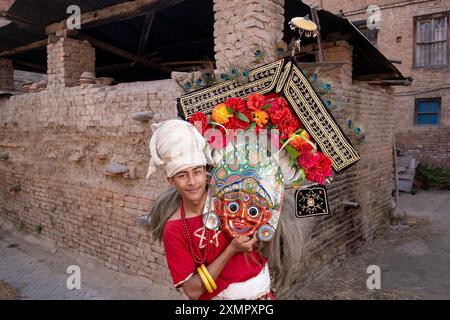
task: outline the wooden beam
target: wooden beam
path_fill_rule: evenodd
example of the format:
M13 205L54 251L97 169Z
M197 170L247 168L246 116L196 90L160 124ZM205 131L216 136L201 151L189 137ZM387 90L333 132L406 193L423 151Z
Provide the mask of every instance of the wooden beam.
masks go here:
M385 73L381 74L375 74L363 75L355 76L354 75L353 80L363 81L367 81L376 80L374 81L382 80L386 80L394 78L399 76L399 74L397 73Z
M375 85L388 86L410 86L412 83L412 81L408 79L404 79L406 80L380 80L366 81L367 84Z
M185 1L186 0L137 0L133 1L129 1L107 7L97 10L80 14L81 24L81 28L89 28L103 24L105 24L116 21L124 20L143 15L163 9ZM63 21L51 24L46 27L46 34L52 34L58 31L66 29L66 18Z
M0 52L0 57L10 56L16 54L43 47L47 46L48 40L46 39L43 40L40 40L26 45L17 47L9 50L7 50Z
M153 62L124 50L106 43L89 36L79 33L78 33L76 37L82 40L86 40L93 46L111 53L129 60L135 61L144 65L150 68L159 70L160 71L170 73L170 69Z
M126 62L128 63L117 64L100 67L97 67L96 69L96 73L103 72L119 70L125 69L129 67L134 63L132 62Z
M43 35L45 30L45 26L41 25L38 23L34 21L29 20L29 19L18 16L5 11L0 11L0 17L2 17L16 24L20 27L22 27L26 28L33 33Z
M110 65L99 67L96 68L96 72L103 72L119 70L125 69L131 67L135 64L136 64L136 61L131 61L133 62L129 62L123 63ZM157 53L149 53L142 57L143 58L147 58L148 61L154 62L161 59L160 57L159 57L148 59L149 57L157 55Z
M322 42L320 30L321 32L321 30L319 18L317 12L317 7L311 7L311 11L312 17L313 22L316 23L317 27L317 42L319 50L318 57L319 62L323 62L324 60L324 56L322 48Z
M28 62L17 60L13 60L14 65L15 64L18 64L29 68L34 70L46 73L47 72L47 68L44 66Z
M154 17L154 12L150 14L146 15L142 30L141 36L137 53L138 56L142 56L144 53L147 46L149 36L153 21Z

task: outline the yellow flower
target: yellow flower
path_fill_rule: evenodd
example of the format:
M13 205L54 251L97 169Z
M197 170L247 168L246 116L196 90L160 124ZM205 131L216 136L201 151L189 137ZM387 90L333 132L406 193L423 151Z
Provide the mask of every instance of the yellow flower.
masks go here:
M301 136L309 140L310 140L310 137L306 130L304 130L300 133L300 137Z
M308 144L312 146L315 150L316 148L312 142L311 142L309 134L304 130L299 134L297 134L293 133L289 135L289 140L290 138L289 145L290 145L300 152L304 149L303 146Z
M233 114L230 114L227 109L227 106L224 103L216 105L212 111L212 117L214 121L221 124L225 124L229 122L229 118L233 116Z
M262 127L266 124L268 123L269 116L265 111L259 110L257 111L252 112L253 122L260 127Z

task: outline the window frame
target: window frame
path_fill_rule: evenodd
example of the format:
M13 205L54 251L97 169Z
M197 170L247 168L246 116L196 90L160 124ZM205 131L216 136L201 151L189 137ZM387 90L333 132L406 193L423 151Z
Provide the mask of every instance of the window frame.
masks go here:
M415 100L414 121L414 126L425 127L429 126L432 127L438 127L440 126L441 108L442 104L442 99L441 97L438 97L434 98L416 98ZM420 124L418 123L419 107L419 103L422 102L426 102L429 101L437 101L439 104L437 112L422 112L419 114L437 114L437 123L435 124Z
M450 11L445 11L447 12L443 12L418 16L413 17L413 54L412 69L443 69L449 67L449 59L450 53L449 42L449 38ZM439 65L433 65L435 66L429 65L423 66L417 65L416 59L417 43L417 26L420 21L429 20L433 21L438 18L443 18L441 17L446 17L447 21L447 30L446 35L447 37L445 41L447 45L446 46L446 60L445 64ZM431 42L431 43L444 42L444 41Z
M372 30L373 29L369 29L367 25L367 20L355 20L351 22L366 38L369 42L371 42L374 47L378 48L379 43L379 39L380 29L378 28L374 29L376 30L376 44L372 43L369 38L367 38L365 34L362 31L362 29Z

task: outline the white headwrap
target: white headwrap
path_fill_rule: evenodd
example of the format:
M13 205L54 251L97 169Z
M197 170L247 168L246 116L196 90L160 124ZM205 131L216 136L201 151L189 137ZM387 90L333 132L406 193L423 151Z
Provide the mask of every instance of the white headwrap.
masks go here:
M204 151L206 146L206 141L193 125L188 122L181 120L169 120L159 123L152 124L153 133L149 145L151 158L147 175L147 179L156 171L156 167L160 165L166 164L166 171L167 177L171 177L175 174L189 167L199 165L206 165L207 162Z

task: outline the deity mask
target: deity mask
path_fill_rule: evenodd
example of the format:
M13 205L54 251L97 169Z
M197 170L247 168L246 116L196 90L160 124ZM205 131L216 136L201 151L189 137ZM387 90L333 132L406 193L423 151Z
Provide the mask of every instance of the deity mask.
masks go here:
M207 214L204 218L205 226L212 229L219 227L224 231L229 233L233 237L252 236L255 232L259 240L268 241L273 237L279 217L284 190L283 183L283 174L276 160L261 146L249 144L245 145L228 147L211 172L211 180L210 195L213 202L214 211Z

